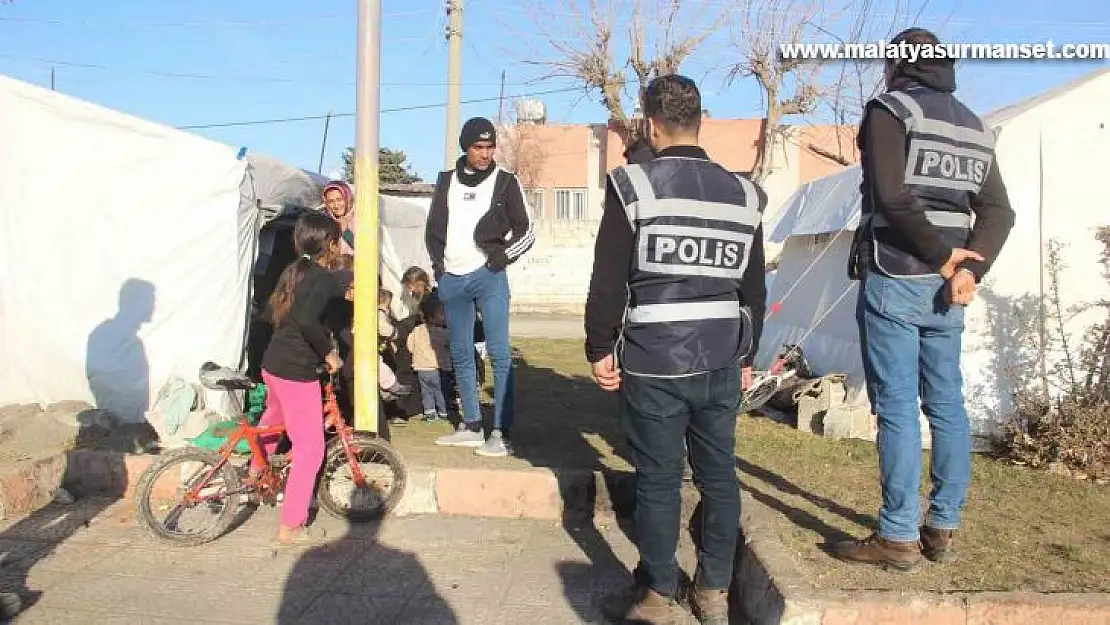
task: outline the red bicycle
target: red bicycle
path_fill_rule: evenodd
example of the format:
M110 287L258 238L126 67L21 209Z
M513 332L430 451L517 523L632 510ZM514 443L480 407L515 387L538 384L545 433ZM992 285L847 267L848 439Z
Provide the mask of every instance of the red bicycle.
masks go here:
M262 503L274 506L278 503L293 459L293 453L267 455L260 442L261 437L285 435L285 426L255 426L251 424L233 392L238 414L236 425L216 435L228 438L218 451L192 447L173 450L160 457L140 476L134 496L139 518L154 537L181 545L201 545L220 537L232 528L243 496L255 504ZM325 429L330 436L317 491L319 506L335 517L356 522L368 522L381 517L395 507L403 494L407 476L400 456L385 440L355 431L343 420L334 391L334 376L330 376L324 387ZM207 362L201 369L201 382L205 387L216 390L245 391L254 387L254 381L237 372ZM207 525L192 531L183 530L185 515L193 513L211 518ZM248 466L252 459L265 468L256 477L248 478ZM245 440L251 453L245 458L235 450ZM167 512L165 519L159 519L158 512Z

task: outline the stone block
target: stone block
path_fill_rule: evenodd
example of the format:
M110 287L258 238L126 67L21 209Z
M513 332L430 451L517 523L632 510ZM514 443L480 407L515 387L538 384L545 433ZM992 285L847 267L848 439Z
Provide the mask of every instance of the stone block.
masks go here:
M1032 625L1037 624L1066 625L1110 625L1110 595L1103 593L1054 595L1034 593L986 593L969 597L967 625Z
M0 518L7 518L28 513L50 502L62 482L62 477L66 470L66 458L64 452L45 458L19 463L0 472Z
M875 419L868 408L841 403L830 406L823 415L821 432L824 437L835 440L849 439L875 440Z
M558 480L552 472L543 470L527 471L508 471L465 469L441 469L436 473L435 486L437 509L445 514L507 518L560 519L562 515L562 505Z
M434 514L438 512L435 486L436 476L434 470L409 470L405 490L400 502L391 513L396 516L402 516L422 514Z
M947 598L941 595L910 597L871 596L861 593L855 594L848 600L828 607L824 610L822 625L965 625L967 616L965 602L960 598Z

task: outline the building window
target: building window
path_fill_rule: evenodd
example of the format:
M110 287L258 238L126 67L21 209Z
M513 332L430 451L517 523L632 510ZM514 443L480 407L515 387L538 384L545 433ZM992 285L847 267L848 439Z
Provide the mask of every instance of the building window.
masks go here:
M556 219L563 220L582 220L586 218L586 198L587 194L585 189L555 189Z
M524 198L531 211L531 215L533 219L542 219L544 215L544 210L545 206L544 199L544 189L524 189Z

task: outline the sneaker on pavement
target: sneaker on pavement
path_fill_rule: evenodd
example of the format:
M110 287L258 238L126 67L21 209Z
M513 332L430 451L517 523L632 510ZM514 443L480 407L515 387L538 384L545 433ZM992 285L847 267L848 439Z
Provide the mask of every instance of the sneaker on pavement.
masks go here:
M601 608L602 615L611 622L618 623L631 623L647 625L674 625L676 621L676 605L672 600L646 588L637 587L630 590L626 590L607 597L602 601Z
M318 545L324 543L327 539L327 534L326 530L319 526L313 525L299 527L290 537L283 539L279 537L274 537L274 544L279 547L306 546Z
M456 431L452 434L438 438L435 442L437 445L444 446L469 447L481 447L485 441L484 434L480 431L471 431L465 422L458 425Z
M875 533L862 540L852 540L840 542L833 547L834 555L839 559L851 562L877 565L887 569L892 569L903 572L910 572L916 570L923 562L920 543L916 541L893 541L882 538Z
M922 551L925 557L933 562L941 563L950 561L955 557L951 547L954 533L954 530L944 530L923 526L920 531L920 535L922 546Z
M511 442L503 436L501 431L496 429L491 432L490 438L475 450L475 454L486 457L505 457L513 454Z
M401 427L408 425L408 419L404 417L392 417L389 421L390 425Z
M423 420L425 423L429 423L433 422L437 420L437 415L434 411L429 413L424 413Z

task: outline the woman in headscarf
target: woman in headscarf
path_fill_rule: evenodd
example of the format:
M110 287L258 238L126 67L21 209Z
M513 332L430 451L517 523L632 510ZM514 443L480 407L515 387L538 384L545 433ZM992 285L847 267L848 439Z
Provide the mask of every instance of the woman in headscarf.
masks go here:
M354 235L355 225L354 198L353 193L349 185L342 181L332 181L323 189L323 198L325 211L339 223L342 234L341 253L350 255L354 254Z

